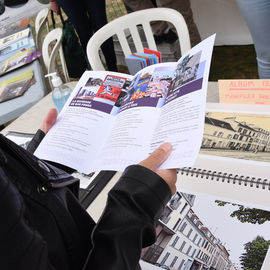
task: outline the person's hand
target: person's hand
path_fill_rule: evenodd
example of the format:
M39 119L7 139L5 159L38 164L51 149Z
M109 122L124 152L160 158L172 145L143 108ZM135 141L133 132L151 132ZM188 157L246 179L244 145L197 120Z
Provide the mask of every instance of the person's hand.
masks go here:
M56 122L57 114L58 114L56 109L55 108L51 108L53 109L50 109L47 115L43 121L42 125L40 129L46 134L54 124Z
M177 171L176 169L156 170L168 157L172 151L172 147L170 143L164 143L158 148L147 158L139 163L139 165L143 166L157 173L168 185L173 195L176 191L176 185L175 187L177 176Z
M59 14L60 8L59 3L58 5L57 1L50 1L50 9L57 14Z

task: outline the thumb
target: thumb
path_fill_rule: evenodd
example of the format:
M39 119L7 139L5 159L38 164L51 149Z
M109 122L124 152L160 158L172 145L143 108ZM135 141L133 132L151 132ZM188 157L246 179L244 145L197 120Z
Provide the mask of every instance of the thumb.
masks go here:
M172 148L171 144L166 142L159 147L147 158L139 163L139 165L143 166L151 170L155 170L157 168L167 159L170 154L172 150Z
M46 134L54 124L56 120L57 116L57 110L54 108L52 108L48 113L43 122L41 128L42 131Z

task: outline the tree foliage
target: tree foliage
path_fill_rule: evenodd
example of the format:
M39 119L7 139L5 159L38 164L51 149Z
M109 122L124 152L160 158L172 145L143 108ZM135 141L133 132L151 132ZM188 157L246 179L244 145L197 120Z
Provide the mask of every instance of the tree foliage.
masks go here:
M229 203L229 202L220 201L216 200L216 202L218 205L219 206L225 206L226 204L230 204L238 207L238 209L232 212L230 216L232 217L236 217L239 221L243 223L262 224L266 222L266 221L270 221L270 212L268 211L263 210L259 209L245 207L241 205Z
M267 252L268 248L270 244L270 241L265 240L262 236L257 236L253 241L249 242L244 245L245 252L240 256L240 261L242 266L247 270L260 270Z

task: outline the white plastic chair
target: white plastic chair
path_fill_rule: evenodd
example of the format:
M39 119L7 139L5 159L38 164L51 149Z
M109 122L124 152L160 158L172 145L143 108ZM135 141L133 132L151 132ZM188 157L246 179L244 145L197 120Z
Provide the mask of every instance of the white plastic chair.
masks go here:
M62 68L65 79L65 83L70 81L65 60L61 43L62 35L62 29L60 28L55 28L47 34L43 42L42 49L42 54L44 63L48 73L56 72L56 66L55 62L57 54L59 53ZM49 48L50 44L54 44L52 43L55 42L51 52L50 52ZM51 83L50 81L50 86L52 87ZM76 59L73 60L76 61Z
M167 8L152 8L133 12L118 18L110 22L98 30L90 39L87 45L87 56L93 70L105 70L99 55L99 50L102 43L114 35L117 35L125 57L129 56L132 53L125 32L128 28L131 35L137 52L143 52L143 45L138 30L137 25L142 25L145 34L148 47L153 50L157 50L157 48L151 28L150 22L155 21L165 21L171 23L176 29L179 40L181 56L191 48L190 43L190 39L188 29L185 21L182 15L175 10Z
M35 20L35 24L36 40L36 45L38 50L40 51L42 48L42 31L45 25L46 25L47 34L49 32L48 17L49 9L47 8L45 8L41 10L40 11L37 15Z

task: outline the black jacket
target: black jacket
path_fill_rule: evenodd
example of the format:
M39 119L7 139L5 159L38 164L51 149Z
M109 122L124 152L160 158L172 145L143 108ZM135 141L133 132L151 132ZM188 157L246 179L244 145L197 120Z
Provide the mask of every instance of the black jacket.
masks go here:
M18 147L0 135L0 213L1 217L0 228L0 270L24 269L32 270L54 269L65 270L74 269L78 270L82 269L109 270L122 270L137 269L142 248L155 242L155 225L171 195L168 185L155 173L139 165L132 165L127 168L118 182L109 193L106 207L97 225L78 202L70 188L60 186L64 182L71 183L74 179L62 171L39 160L26 151Z

